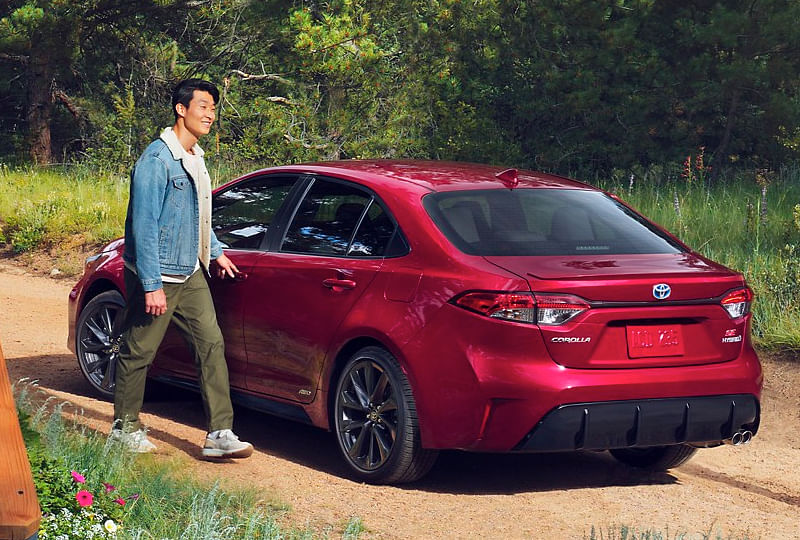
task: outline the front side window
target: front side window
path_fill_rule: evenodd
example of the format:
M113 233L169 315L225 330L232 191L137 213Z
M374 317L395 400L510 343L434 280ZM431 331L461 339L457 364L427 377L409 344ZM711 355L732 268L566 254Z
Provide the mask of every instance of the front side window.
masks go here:
M395 232L396 226L378 201L369 193L352 185L324 180L316 179L302 200L288 227L280 251L335 256L362 257L374 257L383 256Z
M468 254L487 256L510 256L596 254L675 253L683 251L682 247L627 207L599 191L559 189L524 189L502 190L486 190L443 192L429 195L424 198L423 205L437 226L457 248Z
M264 176L238 183L223 192L216 194L213 201L212 220L212 227L218 239L226 248L249 249L259 248L276 213L296 181L296 176Z

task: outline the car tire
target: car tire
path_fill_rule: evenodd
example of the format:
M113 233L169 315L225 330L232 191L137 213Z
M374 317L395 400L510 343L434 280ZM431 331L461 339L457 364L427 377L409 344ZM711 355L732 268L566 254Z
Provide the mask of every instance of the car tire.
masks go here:
M662 446L643 448L631 448L613 449L609 452L619 461L630 466L656 472L662 472L672 468L678 467L690 459L696 452L698 448L683 444Z
M84 376L96 392L108 399L114 398L116 365L121 340L119 328L125 303L121 294L114 289L97 295L88 302L79 315L76 328L76 354L80 368Z
M353 476L362 481L377 484L390 484L412 482L424 476L432 467L438 455L438 451L422 449L421 439L415 403L409 382L395 358L387 350L371 345L360 350L347 361L337 380L333 407L335 431L339 449Z

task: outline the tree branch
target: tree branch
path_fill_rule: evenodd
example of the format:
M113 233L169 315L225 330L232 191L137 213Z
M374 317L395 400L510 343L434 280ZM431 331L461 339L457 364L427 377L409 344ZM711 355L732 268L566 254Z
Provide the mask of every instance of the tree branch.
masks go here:
M53 89L53 96L61 102L66 107L76 120L80 121L82 118L82 113L79 107L74 104L70 99L62 90L58 89Z
M268 96L270 97L262 98L268 100L266 101L281 103L292 106L297 105L286 97L278 96Z
M20 63L24 64L28 64L29 60L29 56L25 55L17 55L0 52L0 60L6 60Z
M270 80L290 85L294 84L293 82L280 76L276 74L269 74L265 73L261 74L249 74L237 69L235 69L230 72L239 76L243 80Z
M329 147L329 143L319 144L310 144L304 141L297 139L287 132L283 137L289 142L293 143L297 143L301 144L304 148L309 149L321 150Z

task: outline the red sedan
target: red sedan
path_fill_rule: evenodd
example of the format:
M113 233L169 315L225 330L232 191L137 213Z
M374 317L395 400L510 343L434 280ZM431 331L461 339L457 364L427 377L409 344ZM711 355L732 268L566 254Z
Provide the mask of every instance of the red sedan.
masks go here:
M762 370L749 338L752 294L741 275L699 255L612 195L576 181L542 173L461 163L384 161L345 161L269 168L239 178L215 190L212 225L227 254L242 272L236 281L209 279L225 341L234 402L334 431L343 458L358 479L379 484L415 481L431 469L439 449L503 452L609 450L619 461L659 471L682 464L700 447L748 442L759 428ZM125 302L121 239L88 259L85 272L69 296L70 342L86 380L101 394L112 397L119 342L118 320ZM196 387L194 361L176 332L165 340L149 376L172 383Z

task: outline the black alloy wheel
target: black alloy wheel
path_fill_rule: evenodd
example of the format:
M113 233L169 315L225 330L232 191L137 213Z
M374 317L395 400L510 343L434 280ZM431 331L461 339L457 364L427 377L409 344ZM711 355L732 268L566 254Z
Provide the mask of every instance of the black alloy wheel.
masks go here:
M121 294L115 290L101 293L88 302L79 315L76 330L76 351L79 365L84 376L94 389L103 396L110 399L114 396L116 366L121 344L120 329L125 302Z
M382 348L371 346L360 350L347 362L340 374L336 388L334 410L334 425L340 450L351 471L358 479L373 483L395 483L410 482L418 479L428 472L435 462L438 452L422 448L415 405L410 385L394 357Z

